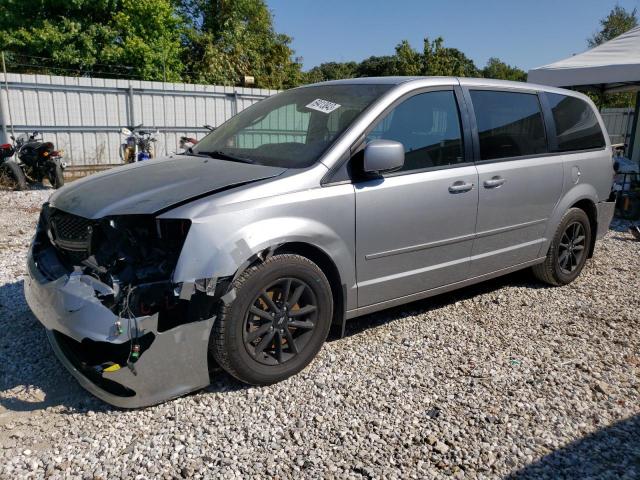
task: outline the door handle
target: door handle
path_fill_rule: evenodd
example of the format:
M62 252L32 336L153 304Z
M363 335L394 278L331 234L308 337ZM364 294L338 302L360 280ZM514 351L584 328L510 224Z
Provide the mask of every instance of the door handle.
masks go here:
M469 191L473 189L474 185L473 183L469 183L462 181L457 181L448 187L449 192L452 193L461 193Z
M505 182L506 180L503 178L499 176L495 176L490 179L483 182L483 184L485 188L494 188L502 186Z

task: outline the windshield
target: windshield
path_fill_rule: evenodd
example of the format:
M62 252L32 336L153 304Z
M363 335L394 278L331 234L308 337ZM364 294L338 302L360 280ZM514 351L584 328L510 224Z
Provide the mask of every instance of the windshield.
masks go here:
M204 154L228 160L288 168L303 168L313 165L334 141L354 120L364 110L377 98L389 89L391 85L344 84L306 87L289 90L263 100L242 111L201 140L192 150L195 154Z

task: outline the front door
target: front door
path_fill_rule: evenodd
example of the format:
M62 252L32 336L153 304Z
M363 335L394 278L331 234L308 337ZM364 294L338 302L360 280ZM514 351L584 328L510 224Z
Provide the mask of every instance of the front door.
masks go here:
M401 142L405 148L405 165L400 171L356 183L356 260L359 307L368 306L421 292L465 279L469 272L469 264L475 229L478 197L478 179L476 167L466 159L458 106L453 89L418 93L400 103L379 121L365 140L386 139Z

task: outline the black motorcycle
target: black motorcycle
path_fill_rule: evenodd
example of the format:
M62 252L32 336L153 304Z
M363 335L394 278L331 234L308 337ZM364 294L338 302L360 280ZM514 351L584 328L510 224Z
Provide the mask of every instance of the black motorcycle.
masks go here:
M12 136L15 145L5 144L0 146L0 174L4 177L5 183L13 181L13 187L17 190L25 189L27 183L41 183L46 177L52 186L57 189L64 185L64 171L66 164L62 159L64 152L60 150L56 150L54 144L50 142L44 142L38 132L34 132L21 135L16 138ZM15 152L15 160L10 159Z
M0 144L0 186L3 186L19 190L22 190L26 188L26 178L20 166L12 158L15 152L14 145L7 143L5 144Z

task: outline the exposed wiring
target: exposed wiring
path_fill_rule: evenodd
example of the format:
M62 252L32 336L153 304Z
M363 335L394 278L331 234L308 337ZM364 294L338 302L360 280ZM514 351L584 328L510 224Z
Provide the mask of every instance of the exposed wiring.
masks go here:
M135 373L135 369L133 367L133 363L138 359L140 352L140 346L137 342L140 333L139 330L138 320L131 309L130 304L130 296L137 287L136 286L128 287L126 296L120 314L120 318L124 312L127 319L127 326L130 342L130 349L127 361L127 364L131 370Z

